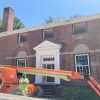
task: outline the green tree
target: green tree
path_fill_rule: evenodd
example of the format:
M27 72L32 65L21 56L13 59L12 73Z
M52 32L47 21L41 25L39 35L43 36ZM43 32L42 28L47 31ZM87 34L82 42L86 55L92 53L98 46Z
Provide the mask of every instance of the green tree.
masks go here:
M14 30L19 29L25 27L24 25L19 18L15 17L14 20L14 29L13 27Z
M14 29L13 27L14 30L19 29L25 27L24 25L19 18L15 17L14 20ZM2 20L0 18L0 32L2 32Z

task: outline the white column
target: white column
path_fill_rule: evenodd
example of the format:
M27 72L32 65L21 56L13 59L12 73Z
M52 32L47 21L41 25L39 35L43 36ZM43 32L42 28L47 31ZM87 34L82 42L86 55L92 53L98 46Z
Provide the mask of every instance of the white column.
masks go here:
M57 50L55 57L55 70L60 70L60 60L59 55L59 51ZM55 78L55 82L56 84L60 84L60 78Z
M41 59L39 53L37 51L36 56L36 68L40 68L41 66L41 62L40 64L41 60L40 62ZM35 83L42 83L42 79L41 76L37 75L35 77Z

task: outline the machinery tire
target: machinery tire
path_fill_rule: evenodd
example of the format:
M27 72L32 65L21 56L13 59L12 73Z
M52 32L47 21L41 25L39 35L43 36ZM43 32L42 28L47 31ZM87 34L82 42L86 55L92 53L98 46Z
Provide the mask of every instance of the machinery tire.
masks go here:
M35 87L37 88L35 92L33 94L34 97L42 97L43 95L43 89L39 86Z
M19 89L15 89L12 94L17 95L22 95L22 91Z

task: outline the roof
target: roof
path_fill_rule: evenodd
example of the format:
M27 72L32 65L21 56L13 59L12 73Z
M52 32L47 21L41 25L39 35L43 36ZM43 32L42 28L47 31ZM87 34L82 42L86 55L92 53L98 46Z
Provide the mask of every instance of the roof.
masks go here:
M89 16L84 16L80 17L67 20L60 22L55 22L47 24L37 25L39 26L34 26L31 28L24 28L12 31L13 32L2 32L0 33L0 37L5 36L16 34L30 32L28 31L33 31L38 30L50 28L58 26L66 25L71 24L82 22L96 19L100 19L100 14L97 14Z

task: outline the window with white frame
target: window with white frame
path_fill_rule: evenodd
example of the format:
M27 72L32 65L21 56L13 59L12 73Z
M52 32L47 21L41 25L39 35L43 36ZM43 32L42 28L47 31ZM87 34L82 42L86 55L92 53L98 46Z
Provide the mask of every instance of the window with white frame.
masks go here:
M78 54L80 55L75 55L75 60L76 72L79 72L85 74L91 73L90 72L89 59L89 55L87 54Z
M17 66L26 66L26 59L17 59Z

